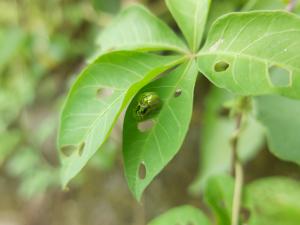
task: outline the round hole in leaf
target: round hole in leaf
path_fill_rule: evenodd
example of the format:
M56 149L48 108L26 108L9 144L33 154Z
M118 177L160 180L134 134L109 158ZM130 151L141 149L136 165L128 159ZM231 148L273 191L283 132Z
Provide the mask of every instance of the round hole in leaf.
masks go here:
M214 67L215 72L222 72L226 71L229 67L230 66L229 63L228 63L225 61L220 61L216 63Z
M145 121L139 122L137 126L139 131L143 132L143 133L148 131L151 130L151 129L154 125L155 121L154 123L154 120L150 119Z
M98 99L101 99L109 97L113 94L114 90L110 88L102 87L98 89L97 90L96 95Z
M146 167L143 161L141 164L140 162L139 168L139 172L138 170L139 175L138 173L140 179L143 179L141 180L145 179L147 171L146 172Z
M177 88L174 94L175 97L179 97L182 93L182 89L178 88L178 90Z
M286 87L291 85L291 75L290 71L286 69L276 65L272 65L274 66L269 67L269 76L273 86L278 87Z
M73 145L65 145L67 146L63 146L61 149L62 154L67 157L71 156L76 150L77 148L77 146Z

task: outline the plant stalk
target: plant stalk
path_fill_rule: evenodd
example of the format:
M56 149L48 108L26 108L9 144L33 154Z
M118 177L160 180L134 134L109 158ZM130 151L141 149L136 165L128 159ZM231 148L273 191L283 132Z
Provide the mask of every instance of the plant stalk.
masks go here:
M243 172L243 168L241 160L239 159L238 152L238 142L241 131L242 116L241 112L237 117L237 121L236 130L232 138L232 166L235 179L234 194L233 199L232 210L231 225L239 225L239 218L241 206L241 200L243 184L244 177Z

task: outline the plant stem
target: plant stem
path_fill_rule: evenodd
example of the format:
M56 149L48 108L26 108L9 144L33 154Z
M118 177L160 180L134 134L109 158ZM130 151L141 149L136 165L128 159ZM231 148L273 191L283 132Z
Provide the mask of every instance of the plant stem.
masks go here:
M231 225L238 225L239 223L239 217L241 205L241 201L243 182L244 178L243 173L243 167L238 155L238 144L239 136L241 132L242 117L242 113L240 113L237 117L237 121L236 130L232 138L232 157L233 155L232 164L233 170L235 178L234 194L233 198L232 211L232 216Z

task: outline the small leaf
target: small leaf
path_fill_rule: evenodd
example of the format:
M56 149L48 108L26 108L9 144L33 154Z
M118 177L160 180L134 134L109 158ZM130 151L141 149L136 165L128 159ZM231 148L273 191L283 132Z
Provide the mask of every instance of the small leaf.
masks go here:
M231 212L234 188L234 182L233 178L228 175L216 175L218 176L210 177L208 180L204 193L204 198L205 200L212 209L215 215L217 222L218 225L230 225L231 219Z
M159 56L150 54L134 52L114 52L102 56L86 68L78 78L71 90L68 97L61 116L60 132L58 138L58 144L62 161L62 181L65 186L84 166L106 139L120 113L135 94L141 88L162 72L179 63L181 59L174 56ZM111 89L113 93L106 96L104 94L99 98L99 89ZM73 149L70 156L64 155L61 149Z
M205 26L208 13L211 0L190 0L186 1L178 0L166 0L167 5L172 14L182 31L190 47L193 51L197 51L200 45L202 38Z
M200 140L201 140L200 153L200 165L197 176L190 189L192 193L198 194L203 188L210 177L225 172L229 172L232 158L232 151L230 143L230 140L235 130L236 124L235 120L233 118L229 118L229 109L224 108L224 104L235 97L225 90L217 88L213 88L206 99L204 107L202 130ZM250 115L248 115L246 125L242 131L240 139L238 143L238 152L243 161L247 161L254 157L261 148L264 140L264 132L262 126Z
M299 116L300 114L300 101L279 96L262 96L260 97L256 97L257 115L258 120L262 123L266 130L268 140L269 148L273 154L281 159L294 162L300 165L300 140L299 136L300 120Z
M187 50L186 46L166 24L153 15L145 8L139 5L134 5L124 10L116 19L113 23L101 32L97 42L100 45L102 53L107 51L116 50L127 50L131 49L138 50L169 50L179 52L186 52Z
M162 104L160 111L151 118L153 122L152 126L144 132L138 128L139 122L136 118L133 113L136 107L138 98L134 99L127 110L124 123L123 146L123 151L125 167L125 172L130 189L138 200L140 198L143 191L153 179L175 155L180 148L184 139L189 126L192 112L194 87L197 74L196 66L194 61L191 61L179 67L166 76L151 83L140 91L140 93L149 92L154 92L160 97ZM139 173L140 164L144 164L146 171L145 177L140 180ZM175 94L178 89L181 89L181 95L176 97Z
M288 178L280 177L274 177L272 178L267 178L256 181L247 186L246 191L246 201L245 205L250 211L250 218L247 224L252 225L298 225L300 220L300 182Z
M260 95L272 93L277 93L286 96L296 98L300 98L300 66L299 62L300 40L300 18L292 14L281 11L256 11L258 12L240 13L232 13L222 17L215 22L209 33L207 41L204 48L200 51L198 59L198 65L201 72L218 87L225 88L239 95ZM270 76L269 69L274 66L280 68L288 72L288 82L283 86L272 82ZM228 64L227 70L219 71L214 68L220 62Z
M148 225L180 225L178 224L187 225L210 225L210 223L206 216L198 209L191 206L185 205L187 206L182 206L174 208L168 211L157 218L151 221Z

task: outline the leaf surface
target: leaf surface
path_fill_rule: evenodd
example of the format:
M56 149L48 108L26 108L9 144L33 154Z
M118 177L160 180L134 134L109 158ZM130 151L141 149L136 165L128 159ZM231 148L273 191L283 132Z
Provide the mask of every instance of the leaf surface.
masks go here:
M256 97L257 115L258 120L259 120L265 128L267 136L269 148L273 154L281 159L294 162L300 165L300 140L299 136L300 120L300 101L279 96L262 96Z
M160 216L149 223L147 224L150 225L174 225L183 224L204 225L210 225L210 223L206 216L198 209L191 206L185 205L187 206L182 206L174 208L168 211Z
M137 103L139 94L131 103L126 113L124 125L123 140L123 152L125 167L125 171L129 187L137 199L140 199L143 191L153 179L166 165L175 155L180 148L187 132L191 118L192 112L194 87L197 74L197 69L194 61L190 61L177 68L169 74L151 83L140 91L140 94L146 92L155 92L160 98L162 102L162 106L158 114L147 121L152 121L152 127L148 130L144 132L139 129L140 122L135 118L134 113ZM144 167L145 173L145 177L140 177L140 170Z
M101 48L101 52L105 52L113 50L127 50L131 49L136 50L169 50L179 52L186 52L187 48L183 41L163 22L142 6L138 5L133 5L122 12L111 25L106 28L101 32L97 41Z
M202 38L205 26L211 0L184 0L186 1L178 0L166 0L167 5L178 25L181 29L190 47L193 51L197 51L200 45Z
M234 188L234 182L233 178L228 175L222 174L224 175L220 175L214 176L209 178L207 184L205 188L204 197L205 201L206 201L213 211L217 220L217 224L220 225L230 225L231 223L231 212Z
M200 51L198 59L198 65L201 72L218 87L222 87L240 95L260 95L272 93L277 93L286 96L296 98L300 98L300 66L299 62L300 42L300 17L283 11L256 11L258 12L238 13L227 14L216 21L210 31L208 37L205 47ZM272 68L278 68L287 72L281 76L287 81L282 83L273 80Z
M300 220L300 182L288 178L280 177L273 177L271 178L267 178L255 181L246 187L246 201L245 205L250 211L250 218L247 224L252 225L294 225L298 225Z

